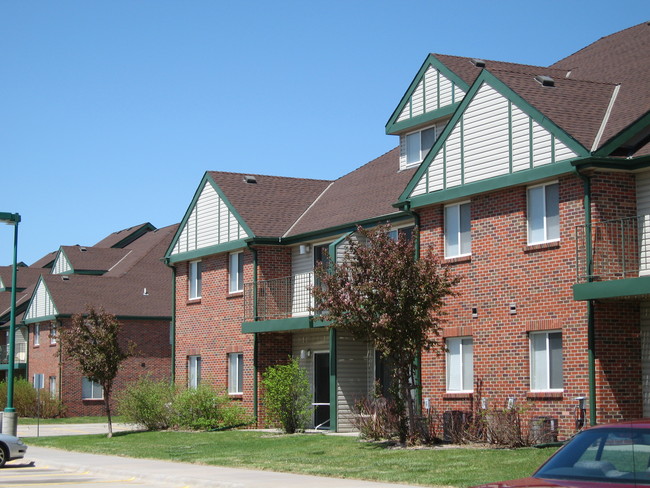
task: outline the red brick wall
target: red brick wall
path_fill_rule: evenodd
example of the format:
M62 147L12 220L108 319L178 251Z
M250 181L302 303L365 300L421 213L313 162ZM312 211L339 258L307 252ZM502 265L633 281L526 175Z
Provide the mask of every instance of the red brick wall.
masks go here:
M115 397L128 384L146 374L154 381L169 380L171 371L171 350L169 329L170 321L140 320L130 320L120 320L122 327L120 341L124 348L130 341L136 345L135 355L122 363L113 388L112 409L116 408ZM38 348L33 345L33 325L30 326L29 349L29 368L28 377L32 382L34 373L43 373L45 386L47 390L49 376L56 376L59 396L64 406L66 415L73 416L105 415L103 400L88 400L82 398L82 374L77 370L76 363L66 359L60 366L59 362L58 345L50 345L48 334L49 321L41 325L41 344ZM63 319L59 327L67 327L72 319Z
M188 300L188 263L177 263L176 294L176 383L184 387L188 382L187 357L191 355L200 355L202 361L201 382L210 384L222 391L227 391L228 369L228 353L241 352L244 358L244 377L243 394L232 398L240 400L251 414L253 410L254 335L241 333L241 329L244 318L244 297L242 293L229 294L228 281L228 253L223 253L202 258L202 297L198 300ZM258 258L258 281L291 276L291 250L285 247L261 246L257 248ZM259 341L260 366L258 382L266 365L286 358L291 352L290 335L280 334L261 334ZM253 279L253 253L249 250L244 250L244 283L251 283Z

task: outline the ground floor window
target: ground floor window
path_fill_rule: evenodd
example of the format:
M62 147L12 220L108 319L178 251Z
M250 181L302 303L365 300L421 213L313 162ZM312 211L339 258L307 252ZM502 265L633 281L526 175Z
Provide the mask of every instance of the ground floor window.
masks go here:
M230 353L228 356L228 394L242 394L243 390L243 353Z
M469 392L473 391L473 339L470 337L460 337L456 338L449 338L446 340L447 352L447 391L452 392Z
M562 333L559 331L548 331L546 332L536 332L530 334L530 352L531 374L531 390L536 391L561 390L563 386Z
M197 388L200 383L201 379L201 356L188 356L188 388Z
M44 387L44 375L42 374L34 374L33 379L33 385L36 390L43 389Z
M84 377L82 381L82 399L103 399L103 390L100 384L96 382L90 380Z
M57 392L56 385L56 377L54 376L50 376L49 379L49 391L51 396L54 397L55 397Z

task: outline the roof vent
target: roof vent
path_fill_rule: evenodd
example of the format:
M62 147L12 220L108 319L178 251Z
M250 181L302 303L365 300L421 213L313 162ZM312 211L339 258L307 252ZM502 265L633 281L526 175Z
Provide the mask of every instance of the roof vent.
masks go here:
M86 252L87 250L87 248L85 247L81 247L79 248L80 252Z
M480 59L476 58L473 58L469 61L475 66L481 68L485 68L486 64L485 60Z
M61 278L64 281L69 281L70 277L69 279L69 276L65 275L62 275Z
M549 76L543 75L537 75L536 77L535 75L535 80L543 86L551 87L555 87L555 82L553 78Z
M246 183L255 184L257 183L256 177L251 175L246 175L245 177L244 175L244 180Z

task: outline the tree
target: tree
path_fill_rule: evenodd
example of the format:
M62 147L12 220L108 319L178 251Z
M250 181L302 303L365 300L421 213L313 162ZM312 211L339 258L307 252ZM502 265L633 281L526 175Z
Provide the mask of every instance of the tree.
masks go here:
M461 279L440 265L438 257L429 248L416 260L414 240L401 235L396 241L389 236L390 226L381 226L371 231L359 227L353 238L348 238L348 247L343 262L330 266L318 265L315 272L319 285L313 288L315 311L331 322L331 326L349 331L355 339L369 341L384 359L392 365L392 383L399 423L399 441L403 443L416 434L415 409L411 391L421 386L416 381L416 365L422 351L426 351L439 344L437 339L444 312L445 297L455 294L453 288Z
M112 437L112 423L110 402L114 381L122 361L133 355L135 345L131 341L124 350L119 343L119 336L121 325L113 314L105 312L102 307L98 312L93 306L88 306L85 314L77 314L72 317L72 325L68 327L62 327L59 336L61 347L61 354L65 357L77 362L77 368L88 380L98 383L103 389L104 402L108 420L108 438Z
M291 434L304 429L309 419L311 411L311 401L309 384L306 371L300 367L297 358L291 358L287 364L276 365L268 368L264 373L262 382L264 389L264 402L269 416L272 420L280 422L285 433Z

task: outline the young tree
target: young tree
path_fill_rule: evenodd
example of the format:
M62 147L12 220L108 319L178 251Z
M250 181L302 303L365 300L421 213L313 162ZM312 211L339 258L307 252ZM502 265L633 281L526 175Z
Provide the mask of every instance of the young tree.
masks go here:
M460 278L441 266L438 257L429 248L416 260L414 240L401 235L396 241L389 236L390 226L382 226L371 231L359 227L353 239L348 237L348 249L342 262L331 266L317 266L315 274L320 283L313 290L316 312L332 322L332 326L349 331L356 339L369 341L380 354L392 364L392 382L395 390L400 442L404 443L415 435L416 429L414 404L411 392L420 386L416 381L415 368L421 352L438 344L437 337L444 313L443 308L445 297L455 294L453 290Z
M62 327L59 334L62 356L77 362L77 369L81 372L91 381L98 383L103 389L104 402L108 420L108 437L112 437L112 426L110 402L114 380L116 376L121 362L133 355L135 345L131 343L124 349L120 346L119 337L121 326L114 315L106 312L101 308L98 312L93 306L88 306L85 314L77 314L72 317L72 325L68 327Z

